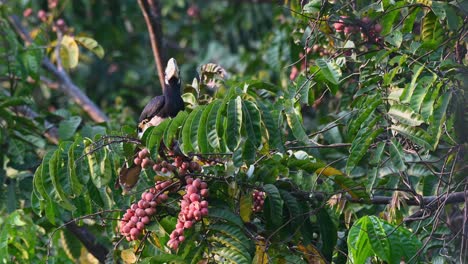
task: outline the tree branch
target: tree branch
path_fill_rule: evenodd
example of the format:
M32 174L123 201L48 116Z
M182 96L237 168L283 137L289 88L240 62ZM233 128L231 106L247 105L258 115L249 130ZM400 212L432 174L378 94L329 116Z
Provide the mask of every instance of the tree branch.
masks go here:
M160 4L158 0L138 0L139 5L143 14L147 26L151 44L153 54L161 87L164 88L164 77L163 64L162 62L166 60L160 50L160 47L162 47L162 30L161 23Z
M105 260L108 253L109 252L107 248L106 248L102 245L96 242L96 239L93 234L83 227L79 227L75 222L70 222L70 223L66 225L67 230L71 232L75 237L79 239L90 253L99 260L100 263L105 263Z
M427 210L431 210L436 209L438 205L443 204L452 204L461 203L465 202L465 192L456 192L447 195L445 194L438 196L426 196L422 197L423 203L422 205L418 200L414 199L405 200L405 204L412 206L423 206ZM388 196L373 196L370 200L358 199L353 198L348 194L343 197L349 202L354 203L382 205L390 204L393 198ZM329 197L322 193L316 193L312 196L319 200L324 200Z
M46 56L42 61L42 66L47 70L51 72L58 80L60 84L59 89L72 98L74 102L80 106L95 122L107 122L108 118L79 88L74 84L69 76L66 72L62 70L57 68ZM17 16L9 16L8 18L10 22L17 32L21 37L27 45L30 45L33 41L28 32L21 24Z
M60 84L58 88L73 98L75 102L83 108L95 122L104 122L108 120L105 114L79 89L71 80L67 73L58 69L50 61L46 56L42 62L43 67L53 73L57 78ZM86 247L88 251L102 263L104 263L106 256L109 252L107 248L97 242L97 241L93 234L85 227L79 227L74 221L65 227ZM10 22L28 46L31 44L32 40L27 31L21 24L16 16L10 16L9 19ZM44 135L48 140L54 144L58 144L59 140L57 128L52 124L46 121L44 124L46 128ZM37 118L39 115L30 108L26 106L14 107L14 111L23 116L33 119ZM46 77L45 80L50 81Z

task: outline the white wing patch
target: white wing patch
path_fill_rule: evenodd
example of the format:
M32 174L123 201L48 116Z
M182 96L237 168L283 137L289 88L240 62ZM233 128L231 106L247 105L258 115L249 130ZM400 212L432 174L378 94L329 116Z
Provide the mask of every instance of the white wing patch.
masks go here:
M157 126L165 120L166 119L158 116L154 116L148 123L146 120L143 120L139 127L141 130L142 131L138 133L138 138L139 136L140 140L146 130L148 128L152 126Z

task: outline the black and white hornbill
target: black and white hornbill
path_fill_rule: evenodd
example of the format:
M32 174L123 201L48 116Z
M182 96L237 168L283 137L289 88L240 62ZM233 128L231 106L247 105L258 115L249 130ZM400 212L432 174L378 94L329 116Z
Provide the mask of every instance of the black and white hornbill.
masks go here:
M159 125L163 120L169 117L175 117L178 113L180 111L184 110L184 102L181 96L181 85L180 72L175 59L171 58L168 62L165 72L165 85L162 90L162 95L154 97L144 108L139 118L138 128L138 135L140 139L148 127ZM120 172L119 178L119 182L126 191L130 189L137 183L141 170L141 166L134 165L128 167L125 163Z

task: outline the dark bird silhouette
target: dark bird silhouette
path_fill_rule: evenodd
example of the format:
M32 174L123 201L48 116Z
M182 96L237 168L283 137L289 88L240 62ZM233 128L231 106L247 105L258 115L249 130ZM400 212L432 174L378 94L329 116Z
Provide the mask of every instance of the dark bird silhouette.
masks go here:
M140 138L148 127L160 125L159 124L168 117L175 117L178 113L180 111L184 110L184 103L181 94L181 85L180 72L175 59L171 58L168 62L165 72L165 85L162 91L162 95L152 98L148 104L144 108L139 118L138 129L138 136ZM141 166L133 164L129 167L125 163L120 171L119 180L120 185L126 190L128 190L135 186L139 178L139 175L141 171ZM135 152L138 153L138 148Z

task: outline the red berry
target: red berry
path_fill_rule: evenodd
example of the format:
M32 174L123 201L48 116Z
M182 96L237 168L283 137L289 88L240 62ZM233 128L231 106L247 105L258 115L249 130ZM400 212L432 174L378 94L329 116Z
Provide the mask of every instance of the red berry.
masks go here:
M197 193L192 193L190 196L190 200L191 202L195 202L200 200L200 195L196 194Z
M382 30L382 25L378 23L374 25L374 30L376 33L380 33Z
M141 218L141 222L144 224L149 224L150 222L150 217L149 216L145 216Z
M150 202L152 201L154 197L153 193L149 192L148 192L146 193L145 194L144 199L149 202Z
M168 195L164 193L160 194L158 198L160 199L158 200L165 201L168 199Z
M198 191L197 187L193 186L194 185L190 185L186 187L187 189L187 194L191 195L192 194L197 193Z
M136 224L136 228L140 230L143 230L145 226L145 224L141 222L139 222Z
M144 209L140 208L136 210L136 214L138 217L142 217L146 216L146 213Z
M206 208L202 208L200 211L202 216L207 216L208 214L208 209Z
M161 168L161 170L162 173L167 173L168 171L169 170L165 167Z
M200 189L207 189L208 184L205 182L201 182L200 187Z
M189 229L192 227L193 223L192 221L186 221L184 224L184 228Z
M142 161L140 158L136 157L134 160L134 164L138 166L140 166Z
M208 197L209 191L208 193L208 189L202 189L200 192L201 196L204 197Z
M136 228L132 228L130 231L130 235L133 236L137 237L140 233L140 230Z
M154 164L153 166L153 170L156 172L161 170L161 165L159 164Z

